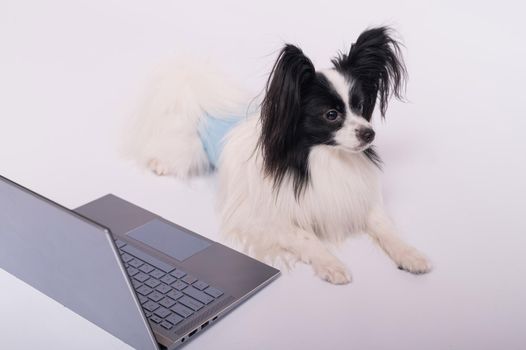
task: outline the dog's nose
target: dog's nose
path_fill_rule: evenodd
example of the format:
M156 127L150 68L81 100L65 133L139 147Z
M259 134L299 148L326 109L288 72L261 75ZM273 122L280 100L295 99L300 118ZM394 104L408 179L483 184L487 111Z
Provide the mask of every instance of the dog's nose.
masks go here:
M375 136L375 133L373 129L372 128L368 128L364 127L366 128L361 128L358 132L358 137L363 141L367 143L369 143L373 141Z

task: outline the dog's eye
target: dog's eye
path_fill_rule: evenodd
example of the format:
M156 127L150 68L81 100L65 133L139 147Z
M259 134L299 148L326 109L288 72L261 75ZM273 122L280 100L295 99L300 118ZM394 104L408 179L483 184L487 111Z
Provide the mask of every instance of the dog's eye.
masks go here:
M338 111L334 110L329 110L326 114L326 118L331 121L333 121L337 119L339 115Z

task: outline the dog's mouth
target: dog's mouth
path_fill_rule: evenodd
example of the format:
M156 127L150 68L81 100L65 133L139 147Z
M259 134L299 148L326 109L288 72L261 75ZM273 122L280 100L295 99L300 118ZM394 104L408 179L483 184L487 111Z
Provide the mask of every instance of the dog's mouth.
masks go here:
M345 151L353 153L358 153L362 152L366 150L372 146L372 143L361 143L360 145L353 147L343 146L342 144L342 147Z
M372 142L362 142L360 146L358 148L359 152L360 152L364 151L372 146Z

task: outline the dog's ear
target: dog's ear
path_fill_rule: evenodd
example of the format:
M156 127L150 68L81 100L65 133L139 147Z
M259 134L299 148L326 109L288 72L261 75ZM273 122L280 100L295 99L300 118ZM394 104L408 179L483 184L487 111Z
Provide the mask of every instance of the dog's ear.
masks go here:
M358 85L362 89L365 99L363 106L363 115L369 120L373 112L377 97L379 100L381 116L384 117L389 99L392 93L398 99L403 99L403 95L407 73L400 48L400 43L391 36L392 30L387 27L379 27L369 29L363 32L352 46L348 54L343 54L332 60L335 67L338 71L349 75Z
M302 90L315 76L315 69L309 58L305 56L301 49L288 43L281 51L273 68L266 87L266 94L262 103L261 110L262 133L259 141L262 148L266 175L273 175L279 185L285 174L287 169L286 159L295 143L297 126L301 118L301 108Z

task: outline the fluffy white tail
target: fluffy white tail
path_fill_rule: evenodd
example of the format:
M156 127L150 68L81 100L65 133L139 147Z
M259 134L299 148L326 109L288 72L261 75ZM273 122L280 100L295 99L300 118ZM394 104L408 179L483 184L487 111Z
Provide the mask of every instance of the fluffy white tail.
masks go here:
M205 172L211 168L198 132L201 121L208 115L218 118L227 118L234 115L243 115L248 100L243 91L236 86L228 77L209 63L198 63L194 60L180 60L164 63L158 67L136 114L134 124L126 138L126 154L159 175L175 175L181 178L185 178Z

